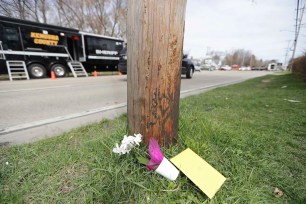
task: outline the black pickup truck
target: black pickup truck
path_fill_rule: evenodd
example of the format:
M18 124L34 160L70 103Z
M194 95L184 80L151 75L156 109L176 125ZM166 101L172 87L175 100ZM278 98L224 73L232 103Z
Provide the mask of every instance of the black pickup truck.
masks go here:
M187 57L189 56L185 54L183 56L182 62L182 66L181 73L182 75L186 75L186 78L191 79L195 70L193 62L189 59ZM119 65L118 66L118 71L122 73L122 74L126 74L127 72L127 54L126 56L127 51L127 47L125 47L120 53Z
M186 78L191 79L193 76L193 74L195 70L194 66L195 67L192 61L193 60L191 60L187 58L188 56L187 54L183 54L182 62L182 66L181 73L182 75L186 75Z

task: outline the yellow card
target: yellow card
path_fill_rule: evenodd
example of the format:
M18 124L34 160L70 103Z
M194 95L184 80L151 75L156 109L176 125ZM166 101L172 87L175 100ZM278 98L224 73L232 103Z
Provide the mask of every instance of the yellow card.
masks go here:
M190 149L188 148L182 152L171 159L170 161L181 171L196 185L212 200L213 197L222 185L226 179L225 177L199 156Z

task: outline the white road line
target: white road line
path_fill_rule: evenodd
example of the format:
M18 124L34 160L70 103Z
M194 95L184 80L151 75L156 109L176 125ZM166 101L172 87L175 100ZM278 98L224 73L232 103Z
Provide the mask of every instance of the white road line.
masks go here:
M97 113L120 108L126 107L127 105L126 103L123 103L115 105L109 106L108 106L96 109L94 109L77 113L61 116L32 122L9 127L8 128L0 129L0 135L6 134L12 132L19 131L21 130L35 127L49 124L62 121L80 117Z
M222 83L214 85L210 85L202 87L200 87L196 88L183 91L180 92L180 94L184 94L192 92L196 92L201 90L205 90L206 89L219 87L228 85L236 83L239 83L244 81L247 79L242 79L244 80L237 80L224 83Z
M101 112L123 108L127 106L127 103L120 103L120 104L102 107L103 108L94 109L77 113L62 116L31 122L9 127L8 128L0 129L0 135L8 134L9 133L31 128L45 125L62 121L72 119L89 115ZM218 84L214 85L210 85L193 89L186 90L179 92L182 94L190 93L199 91L207 89L219 87L228 85L241 82L247 80L245 79L243 80L239 80Z
M10 90L6 90L0 91L0 93L7 93L14 92L29 91L44 90L49 89L64 88L68 88L73 86L70 85L65 85L61 86L57 86L47 87L36 88L20 89Z

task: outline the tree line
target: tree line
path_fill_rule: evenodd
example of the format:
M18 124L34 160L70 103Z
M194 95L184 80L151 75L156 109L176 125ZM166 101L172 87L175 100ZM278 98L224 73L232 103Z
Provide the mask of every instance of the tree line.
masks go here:
M127 4L126 0L0 0L0 15L10 17L26 20L57 25L65 27L74 28L87 32L104 35L123 38L126 39L126 26Z
M257 58L251 51L242 49L236 49L230 52L210 51L208 54L214 62L215 64L219 64L220 61L223 65L228 65L233 66L231 65L248 66L252 66L257 67L266 66L270 63L273 63L277 61L275 60L265 60Z

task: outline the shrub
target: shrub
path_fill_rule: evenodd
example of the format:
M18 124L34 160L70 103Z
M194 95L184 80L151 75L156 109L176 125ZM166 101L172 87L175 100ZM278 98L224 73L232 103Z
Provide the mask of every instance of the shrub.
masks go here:
M295 59L294 60L292 66L292 72L299 77L303 79L302 80L306 82L306 52L304 55Z

